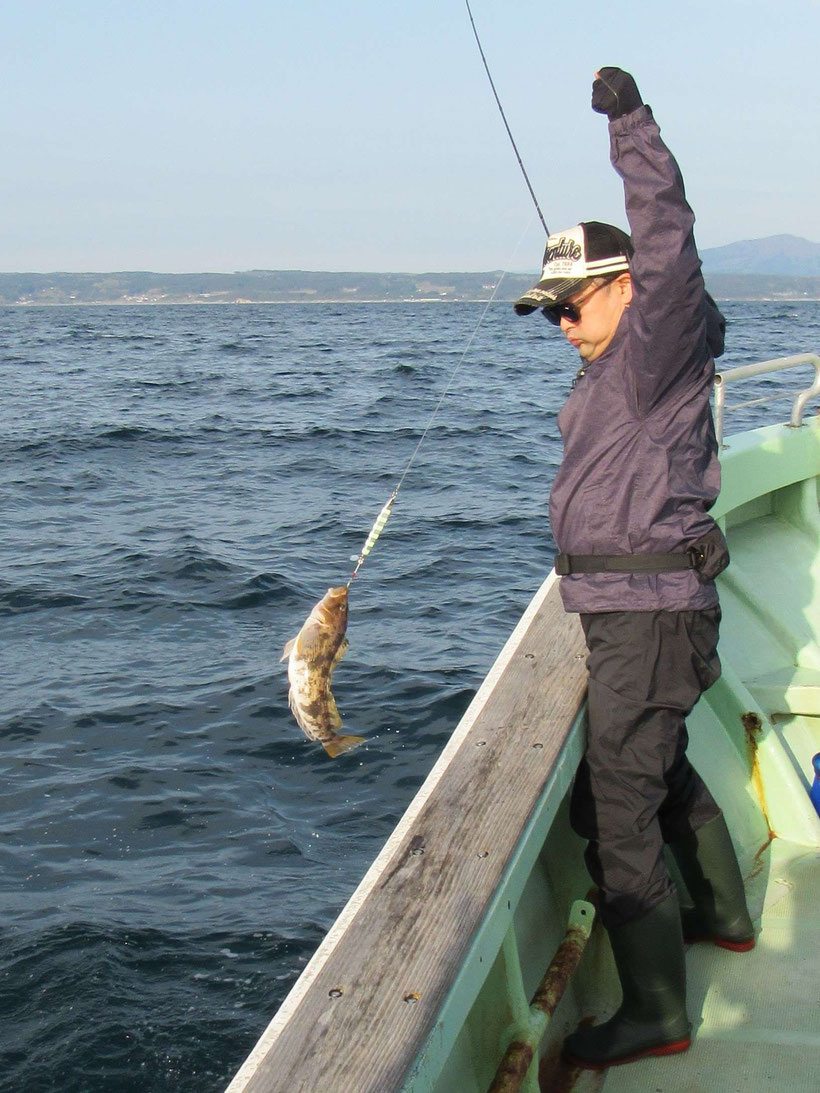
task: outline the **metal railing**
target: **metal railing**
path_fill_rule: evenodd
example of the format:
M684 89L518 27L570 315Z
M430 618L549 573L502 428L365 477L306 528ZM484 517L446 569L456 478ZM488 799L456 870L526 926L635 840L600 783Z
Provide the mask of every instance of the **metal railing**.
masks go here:
M723 448L723 429L726 412L761 404L778 399L794 397L789 426L795 428L801 427L803 412L809 399L820 392L820 356L813 353L803 353L742 366L715 374L714 386L715 410L714 416L716 433L719 447ZM726 384L792 368L808 364L814 367L815 377L812 385L795 396L793 391L783 391L730 405L725 403L725 390Z

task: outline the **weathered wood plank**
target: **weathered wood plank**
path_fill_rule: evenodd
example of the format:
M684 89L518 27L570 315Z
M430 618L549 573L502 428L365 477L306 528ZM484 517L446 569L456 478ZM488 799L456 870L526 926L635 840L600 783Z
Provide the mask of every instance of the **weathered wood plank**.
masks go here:
M390 842L340 918L345 928L323 946L296 987L256 1049L231 1086L231 1093L291 1093L328 1089L338 1093L380 1093L398 1089L424 1043L547 782L582 701L586 684L583 639L577 617L564 614L556 582L547 581L494 666L442 757Z

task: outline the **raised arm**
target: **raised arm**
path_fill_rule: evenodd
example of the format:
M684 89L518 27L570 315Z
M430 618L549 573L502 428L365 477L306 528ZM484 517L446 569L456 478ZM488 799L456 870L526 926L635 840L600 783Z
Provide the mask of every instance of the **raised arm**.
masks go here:
M630 361L633 369L637 403L640 411L647 414L675 386L699 382L714 367L707 337L707 299L694 237L694 215L686 199L683 180L676 161L664 143L649 107L644 105L633 77L617 68L603 68L597 75L592 94L592 108L608 116L611 147L611 161L624 183L626 209L634 250L630 263L633 287Z

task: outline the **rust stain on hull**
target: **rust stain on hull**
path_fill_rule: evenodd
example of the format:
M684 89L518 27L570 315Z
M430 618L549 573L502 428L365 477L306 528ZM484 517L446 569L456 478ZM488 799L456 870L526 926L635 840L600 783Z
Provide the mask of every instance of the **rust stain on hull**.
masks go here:
M762 871L764 867L764 863L763 856L773 841L777 836L770 828L767 840L761 845L755 855L753 868L747 879L751 879L758 876Z
M756 863L762 853L776 836L770 821L765 792L758 756L758 742L762 729L762 722L760 716L753 712L747 712L740 717L744 728L747 746L747 755L750 763L752 784L769 831L768 841L761 847L756 856Z

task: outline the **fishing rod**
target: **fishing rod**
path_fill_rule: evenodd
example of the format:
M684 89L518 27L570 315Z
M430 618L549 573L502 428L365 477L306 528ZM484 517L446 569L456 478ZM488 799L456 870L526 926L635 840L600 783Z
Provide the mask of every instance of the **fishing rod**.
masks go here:
M495 99L518 163L540 220L548 237L549 230L526 170L508 122L491 74L481 43L470 6L469 0L465 0L466 5L473 32L484 67Z

